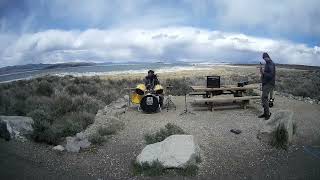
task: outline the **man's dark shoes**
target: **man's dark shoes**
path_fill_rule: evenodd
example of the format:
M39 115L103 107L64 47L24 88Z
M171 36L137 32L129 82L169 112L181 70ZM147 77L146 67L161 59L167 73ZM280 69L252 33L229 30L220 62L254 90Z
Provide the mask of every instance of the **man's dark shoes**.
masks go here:
M269 120L270 116L271 118L271 112L269 115L265 115L265 120Z
M258 116L258 118L265 118L265 114L261 114L263 115Z

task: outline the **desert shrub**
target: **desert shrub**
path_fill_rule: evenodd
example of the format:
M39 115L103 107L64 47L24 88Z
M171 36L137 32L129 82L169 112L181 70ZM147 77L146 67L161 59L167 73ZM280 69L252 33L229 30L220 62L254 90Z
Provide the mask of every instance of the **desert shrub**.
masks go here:
M124 123L120 121L112 121L109 126L107 126L99 127L98 132L100 135L105 136L114 134L118 131L122 129L124 125Z
M81 87L84 93L89 94L87 95L95 96L98 92L98 90L99 86L95 83L89 83L87 84L82 84Z
M49 97L45 96L31 96L27 98L25 102L26 106L26 111L28 112L32 112L33 110L40 109L45 111L46 112L51 112L51 110L53 103L53 99Z
M297 123L295 121L293 124L293 134L296 134L297 132Z
M280 124L275 131L272 132L272 134L271 145L277 148L287 149L288 143L288 131L287 133L285 126L284 128L284 124Z
M53 88L50 83L46 80L41 80L38 85L36 92L38 94L42 96L51 96L51 95L54 91L53 92Z
M180 79L167 79L165 83L166 86L172 86L174 87L170 90L170 94L173 95L177 95L179 96L187 94L192 90L190 86L190 78L182 78Z
M15 108L12 108L13 111L10 113L20 116L25 116L26 114L26 105L24 100L14 99L12 100L11 100L13 104L11 105Z
M2 91L0 94L0 114L3 115L10 115L10 113L9 112L11 103L10 102L10 96L8 96L8 92L6 91Z
M106 104L108 104L117 99L120 95L119 96L119 92L118 90L114 88L115 89L109 88L111 89L106 89L101 91L98 93L97 94L97 98L102 101Z
M0 84L0 115L26 115L30 116L34 119L35 123L34 139L37 141L51 143L55 143L61 139L61 137L70 136L84 129L94 121L94 117L97 111L114 100L116 100L124 92L123 87L127 87L128 80L124 82L116 80L109 82L109 80L102 80L98 77L78 77L66 76L62 77L54 76L44 76L38 78L7 83ZM108 133L115 133L119 127L111 126Z
M1 114L6 115L15 115L24 116L26 113L26 105L24 100L22 99L16 98L13 94L13 93L7 90L3 92L1 92L0 99L0 110Z
M95 133L89 136L89 141L94 144L100 145L107 140L106 139L106 138L98 133Z
M145 162L141 164L135 161L132 161L132 171L133 175L154 176L160 176L166 174L170 175L189 176L194 176L198 173L198 169L199 169L197 165L186 165L186 167L182 168L174 168L168 169L163 166L159 161L154 161L150 164L146 162Z
M96 114L98 110L104 106L105 105L102 101L98 100L93 97L89 96L85 94L80 96L75 96L72 100L72 101L69 105L69 106L73 111L80 112L84 112L84 111L92 114Z
M150 164L146 162L145 162L141 164L134 161L132 163L132 171L134 175L154 176L160 176L164 174L166 169L165 168L159 161L155 161Z
M53 121L50 117L45 111L41 110L34 110L27 115L31 117L32 117L34 121L33 125L33 129L34 129L32 137L35 141L40 142L45 142L51 144L56 144L60 141L61 135L61 130L52 125L52 121Z
M79 95L83 93L82 89L78 86L73 84L68 85L66 87L66 91L69 93L67 94L74 95Z
M284 72L280 71L277 75L276 88L277 91L288 93L296 96L311 97L311 98L320 100L320 71L297 71Z
M66 119L63 122L63 128L62 133L63 131L63 136L68 137L66 136L71 136L82 131L83 129L83 128L80 122L78 122L68 118L64 118Z
M57 117L62 116L68 112L70 112L72 110L73 100L72 102L72 97L67 94L63 93L59 94L53 98L53 103L52 108L55 116Z
M166 127L159 130L159 131L153 134L145 134L145 140L146 144L152 144L163 141L163 140L172 135L177 134L186 134L179 126L169 123L168 124L164 126Z
M74 132L69 134L75 134L86 128L86 127L94 122L94 120L95 114L91 114L87 112L73 112L66 114L63 118L62 116L63 122L67 122L66 128L67 127L71 127L69 128L75 129L76 127L76 131L71 131Z

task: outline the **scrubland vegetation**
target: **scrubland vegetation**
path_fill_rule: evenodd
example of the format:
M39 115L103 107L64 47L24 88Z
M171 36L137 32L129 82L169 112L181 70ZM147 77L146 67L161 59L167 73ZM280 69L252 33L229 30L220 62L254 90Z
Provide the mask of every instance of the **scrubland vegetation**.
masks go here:
M78 77L66 76L64 77L50 76L43 77L30 80L22 80L0 85L0 115L8 115L29 116L34 119L34 129L33 140L40 142L45 142L51 144L56 144L61 141L62 137L73 135L81 131L94 121L94 117L98 110L124 94L124 88L137 82L129 82L125 80L119 81L115 81L109 80L103 81L96 77Z
M29 116L34 119L34 132L33 137L35 141L56 144L60 142L63 137L73 135L83 130L94 121L95 115L99 109L127 93L126 87L133 87L138 83L142 83L141 79L120 80L102 79L98 77L77 77L67 76L63 77L53 76L46 76L28 80L21 80L13 82L0 84L0 115L8 115ZM277 71L277 75L276 90L297 96L310 97L314 99L320 100L320 71ZM170 94L175 95L183 95L190 91L190 85L205 85L205 77L183 77L174 79L160 79L164 87L170 85L174 87L171 90ZM236 74L226 77L222 76L221 84L231 83L235 84L240 81L247 80L251 83L258 83L260 78L253 73L246 76L240 76ZM95 139L99 142L103 139L99 133ZM150 137L147 138L152 142L159 137ZM103 130L100 131L104 134Z

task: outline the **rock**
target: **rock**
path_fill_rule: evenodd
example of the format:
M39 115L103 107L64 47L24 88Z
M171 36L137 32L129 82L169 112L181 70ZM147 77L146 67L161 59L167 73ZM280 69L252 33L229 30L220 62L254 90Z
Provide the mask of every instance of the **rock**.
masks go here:
M118 99L115 101L114 101L108 105L109 108L118 109L126 108L128 104L128 101L124 98L120 98Z
M155 161L159 161L164 167L169 168L183 168L191 164L196 164L196 158L200 157L199 148L194 139L193 135L174 135L167 137L164 141L153 144L147 145L137 157L137 162L141 164L145 162L151 164Z
M64 151L65 149L62 145L58 145L54 147L53 146L53 150L58 151Z
M272 115L270 119L271 120L265 121L265 123L259 132L257 137L262 141L268 143L272 143L276 140L277 140L276 134L277 130L281 127L283 127L284 131L286 132L287 136L283 139L286 144L287 145L291 143L293 138L293 123L294 125L293 118L293 112L285 110L280 110Z
M88 148L91 144L87 138L80 139L76 137L66 137L67 144L66 145L66 150L69 152L79 152L81 148L82 149Z
M0 130L1 138L2 136L6 139L25 139L25 136L29 135L33 133L33 128L32 126L33 122L32 118L28 117L20 116L0 116L0 122L1 126ZM8 132L10 136L10 138L8 138Z

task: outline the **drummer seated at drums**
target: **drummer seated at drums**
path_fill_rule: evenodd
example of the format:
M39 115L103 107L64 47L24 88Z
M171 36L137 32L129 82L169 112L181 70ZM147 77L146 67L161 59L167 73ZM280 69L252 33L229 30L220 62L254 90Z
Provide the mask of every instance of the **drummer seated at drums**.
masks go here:
M162 86L160 86L160 82L157 77L157 76L154 72L153 70L149 70L148 73L149 74L145 77L144 82L147 89L149 91L155 92L158 96L159 94L159 102L162 107L163 104L163 100L164 98L162 94L163 92ZM160 87L159 92L156 91L158 91L157 87Z
M149 74L145 77L144 82L147 89L148 90L154 90L155 86L159 84L160 84L160 82L157 77L157 76L154 72L153 70L149 70L148 73Z

